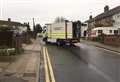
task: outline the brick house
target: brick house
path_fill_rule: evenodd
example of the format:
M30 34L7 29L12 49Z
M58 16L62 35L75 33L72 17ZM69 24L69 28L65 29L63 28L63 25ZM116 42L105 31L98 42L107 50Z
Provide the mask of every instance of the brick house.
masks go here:
M87 37L87 33L88 25L85 23L81 23L81 29L80 27L81 34L81 38L86 38Z
M104 8L104 12L100 14L93 18L94 17L90 16L88 21L85 21L88 23L88 27L87 34L88 32L88 37L91 37L91 31L93 28L102 27L106 27L104 28L110 27L114 27L112 28L117 27L119 27L120 28L120 6L118 6L112 9L109 9L109 6L105 6ZM120 29L119 31L120 34Z

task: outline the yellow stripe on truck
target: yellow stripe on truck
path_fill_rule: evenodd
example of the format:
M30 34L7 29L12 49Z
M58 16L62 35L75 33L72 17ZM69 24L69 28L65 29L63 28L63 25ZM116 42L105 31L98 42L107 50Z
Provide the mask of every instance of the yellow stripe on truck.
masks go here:
M48 34L48 36L66 36L66 34ZM72 36L72 34L70 33L68 33L67 36Z

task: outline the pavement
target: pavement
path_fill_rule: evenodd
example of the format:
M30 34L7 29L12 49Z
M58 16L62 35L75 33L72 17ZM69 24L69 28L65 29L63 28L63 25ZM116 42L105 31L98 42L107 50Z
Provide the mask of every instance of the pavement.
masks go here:
M40 57L40 50L41 48L39 42L40 44L39 39L35 40L32 40L33 43L28 45L23 45L24 51L24 53L13 56L0 56L0 82L38 82L39 80L39 73Z
M83 40L82 38L81 42L86 44L93 45L97 47L103 48L106 49L120 53L120 46L114 46L106 45L102 43L93 41L87 40Z
M42 62L40 68L40 82L76 82L120 82L120 57L119 53L115 53L95 46L86 44L85 42L82 42L73 47L69 46L64 46L60 47L55 44L46 44L48 45L43 44L41 45L42 47L41 52L42 50L41 58ZM47 56L49 58L46 58L45 59L45 54L47 55L47 52L49 56ZM51 66L49 66L49 63L51 63ZM53 72L49 72L52 69ZM48 59L49 59L51 60L49 61ZM45 61L46 59L47 63ZM48 73L47 71L48 70Z

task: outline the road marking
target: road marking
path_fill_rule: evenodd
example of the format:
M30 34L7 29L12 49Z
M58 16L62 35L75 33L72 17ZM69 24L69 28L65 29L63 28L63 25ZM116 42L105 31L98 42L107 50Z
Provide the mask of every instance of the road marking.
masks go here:
M45 56L46 52L45 54L46 51L44 46L43 49L44 61L45 73L45 82L50 82L49 73L48 68L46 54Z
M46 54L48 62L48 66L50 71L51 80L53 81L50 82L56 82L55 79L55 77L53 71L52 65L49 57L47 48L45 48L46 50Z
M120 56L120 53L118 52L107 49L99 47L97 47L104 50L105 51L111 52L116 54ZM114 56L116 55L110 54Z
M115 53L117 55L109 54L108 55L114 56L118 55L116 56L120 56L120 53L116 51L113 51L109 49L104 48L94 45L88 44L84 44L87 45L98 48L99 49L101 49L108 52Z
M111 78L111 77L106 74L102 71L98 69L98 68L91 64L88 64L89 67L94 70L99 74L104 77L104 78L110 82L116 82L112 79Z

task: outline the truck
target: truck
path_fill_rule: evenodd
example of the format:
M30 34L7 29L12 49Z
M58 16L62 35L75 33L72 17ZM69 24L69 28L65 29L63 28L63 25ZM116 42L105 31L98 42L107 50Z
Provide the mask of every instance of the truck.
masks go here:
M60 22L48 24L46 24L46 31L44 31L44 35L45 34L43 38L43 41L46 43L50 42L53 43L57 43L59 45L63 45L70 44L79 43L80 41L80 33L81 35L80 31L81 23L80 21L75 22L67 21L63 21L65 22Z

